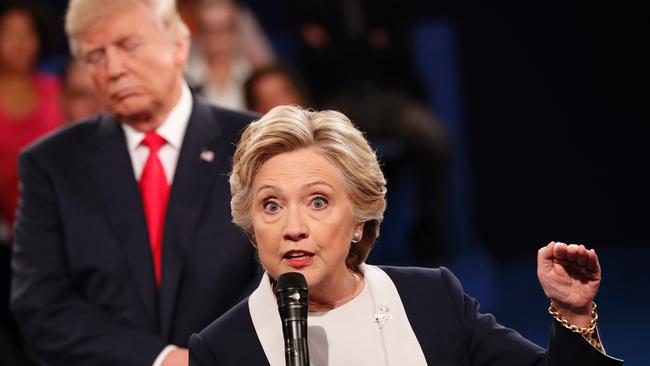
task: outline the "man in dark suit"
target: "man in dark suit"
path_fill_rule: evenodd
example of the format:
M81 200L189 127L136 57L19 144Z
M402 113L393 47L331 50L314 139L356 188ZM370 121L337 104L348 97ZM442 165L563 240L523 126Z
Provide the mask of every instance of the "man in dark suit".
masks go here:
M41 359L50 365L188 365L187 340L190 334L200 330L252 290L260 273L250 243L231 222L227 176L237 134L254 116L212 107L192 95L181 75L188 54L189 33L178 15L173 0L71 0L66 18L66 28L73 52L86 67L108 112L45 138L24 151L20 158L21 199L18 211L13 259L12 309L28 347Z

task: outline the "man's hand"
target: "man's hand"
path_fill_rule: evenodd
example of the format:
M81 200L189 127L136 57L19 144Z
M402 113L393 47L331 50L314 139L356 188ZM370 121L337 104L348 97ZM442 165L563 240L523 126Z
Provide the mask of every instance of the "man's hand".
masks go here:
M161 366L189 366L189 354L188 349L184 348L178 348L173 350L167 355L163 361Z
M542 287L547 297L552 300L557 311L570 323L579 327L588 327L591 319L592 302L597 292L601 279L601 271L597 255L593 249L586 249L584 245L568 244L557 242L551 242L546 246L541 248L538 252L538 263L537 274Z

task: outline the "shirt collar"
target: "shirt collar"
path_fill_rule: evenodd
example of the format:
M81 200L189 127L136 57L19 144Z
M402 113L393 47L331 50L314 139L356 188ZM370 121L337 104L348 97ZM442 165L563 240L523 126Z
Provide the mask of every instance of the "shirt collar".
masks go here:
M167 117L160 126L156 129L156 133L162 137L175 149L179 150L190 118L193 103L191 93L187 84L183 82L181 97ZM140 144L146 134L125 123L122 123L121 125L125 133L128 150L133 152Z

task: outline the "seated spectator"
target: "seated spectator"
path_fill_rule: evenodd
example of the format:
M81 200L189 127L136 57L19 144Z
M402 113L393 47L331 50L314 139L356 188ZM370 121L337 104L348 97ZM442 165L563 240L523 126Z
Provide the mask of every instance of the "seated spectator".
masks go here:
M77 122L102 112L104 108L97 94L91 78L87 71L78 60L72 59L66 64L62 75L63 85L62 102L66 123L72 123Z
M274 107L281 105L289 105L293 104L307 107L311 105L307 90L302 81L297 75L288 68L280 64L272 63L255 70L244 84L244 92L248 109L264 114Z
M200 92L209 102L232 109L245 109L243 90L243 85L254 67L272 60L271 52L259 27L252 14L246 9L240 8L233 0L204 0L197 5L196 19L198 30L186 72L190 85Z

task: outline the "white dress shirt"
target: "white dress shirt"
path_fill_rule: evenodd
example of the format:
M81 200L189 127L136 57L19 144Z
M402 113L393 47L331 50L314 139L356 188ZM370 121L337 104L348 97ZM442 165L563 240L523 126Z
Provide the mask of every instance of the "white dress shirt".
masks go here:
M192 109L192 97L188 86L183 84L181 96L179 100L160 127L156 129L156 133L165 139L167 143L160 148L158 152L158 156L164 169L167 180L171 187L182 143L189 121ZM146 134L137 130L127 124L121 124L124 131L128 150L131 160L136 180L139 181L145 164L149 154L149 148L141 144ZM154 361L153 366L160 366L169 353L178 347L174 345L168 345L159 354Z

